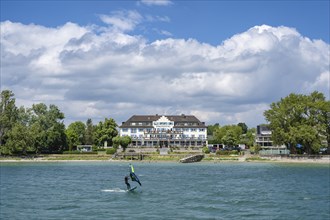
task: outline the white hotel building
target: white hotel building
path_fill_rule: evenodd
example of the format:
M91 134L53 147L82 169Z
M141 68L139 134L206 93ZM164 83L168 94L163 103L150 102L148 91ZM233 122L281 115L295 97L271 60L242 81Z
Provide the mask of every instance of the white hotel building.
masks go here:
M134 115L120 126L120 136L130 136L132 139L132 146L149 147L200 147L207 146L207 127L204 122L200 122L195 116L189 115L165 115L161 116L157 114L155 115Z

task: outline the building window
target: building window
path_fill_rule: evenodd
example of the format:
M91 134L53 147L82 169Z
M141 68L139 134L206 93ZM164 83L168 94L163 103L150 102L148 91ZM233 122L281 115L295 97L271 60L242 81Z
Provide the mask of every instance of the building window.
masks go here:
M136 133L137 131L137 129L135 128L131 128L131 133Z
M123 132L128 132L128 129L127 128L123 128L122 131Z

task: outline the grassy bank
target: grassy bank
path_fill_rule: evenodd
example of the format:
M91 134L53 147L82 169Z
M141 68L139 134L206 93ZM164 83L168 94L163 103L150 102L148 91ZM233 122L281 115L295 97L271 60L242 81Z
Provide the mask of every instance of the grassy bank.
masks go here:
M218 155L214 155L208 154L207 156L206 154L202 161L208 161L212 162L223 161L239 161L240 156L236 156L220 155L222 156Z
M0 157L0 161L10 161L8 160L15 161L71 161L69 160L76 161L78 160L83 161L95 160L104 161L110 161L108 160L117 161L123 161L138 160L135 158L130 158L129 156L125 158L113 158L113 155L101 154L48 154L50 155L29 156L17 157L19 156L12 156ZM165 155L153 154L144 154L143 161L170 161L177 162L181 159L189 155L190 154L169 154ZM238 161L238 157L223 156L215 155L205 155L203 161Z

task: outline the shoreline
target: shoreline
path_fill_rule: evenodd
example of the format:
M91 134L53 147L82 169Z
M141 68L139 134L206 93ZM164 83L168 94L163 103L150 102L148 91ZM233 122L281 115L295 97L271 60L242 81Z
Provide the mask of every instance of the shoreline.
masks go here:
M17 158L15 159L0 159L0 164L3 163L69 163L67 162L77 163L81 162L82 163L94 162L107 163L113 163L130 162L134 161L134 163L180 163L179 160L174 160L176 159L170 160L116 160L110 159L106 160L84 159L78 160L70 159L60 160L54 159L56 160L50 159L52 160L44 159L23 159ZM330 167L330 158L320 159L286 159L288 158L264 159L262 158L254 160L255 159L249 160L248 158L228 159L224 159L218 158L220 159L204 160L194 163L276 163L309 164L328 164Z

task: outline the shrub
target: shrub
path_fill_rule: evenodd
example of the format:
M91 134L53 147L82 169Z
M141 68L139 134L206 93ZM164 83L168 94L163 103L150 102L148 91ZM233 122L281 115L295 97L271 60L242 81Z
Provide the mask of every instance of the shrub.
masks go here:
M106 154L114 154L118 151L117 150L116 148L109 148L107 149L106 150Z
M231 151L217 150L216 153L216 155L232 155L233 154L238 155L239 152L236 150Z
M250 147L250 152L253 154L258 154L261 149L261 147L259 146L254 146Z
M207 147L203 147L202 152L206 154L209 154L210 152L209 148Z

